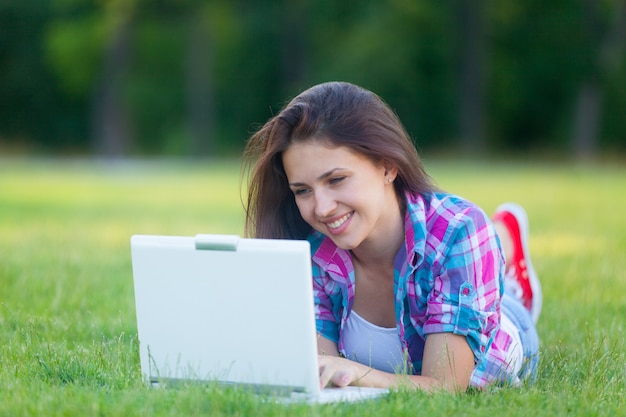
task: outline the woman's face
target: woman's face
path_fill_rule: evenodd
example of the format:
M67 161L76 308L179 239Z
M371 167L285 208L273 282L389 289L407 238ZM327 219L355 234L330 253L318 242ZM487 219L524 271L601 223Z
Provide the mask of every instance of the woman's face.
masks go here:
M350 250L357 248L364 242L384 236L399 213L393 183L398 170L374 164L370 160L346 147L332 147L324 140L309 140L304 142L294 143L283 153L282 158L290 189L294 194L296 203L304 220L315 229L331 238L339 248Z

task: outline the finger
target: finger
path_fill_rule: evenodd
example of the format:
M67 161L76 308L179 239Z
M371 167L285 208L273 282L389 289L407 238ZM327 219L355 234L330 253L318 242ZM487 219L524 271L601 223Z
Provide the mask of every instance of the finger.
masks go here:
M344 371L337 371L332 375L331 380L331 381L335 386L340 387L344 387L348 386L351 382L351 379L348 373Z
M320 364L319 369L320 388L325 388L329 383L332 377L333 372L332 371L330 367L325 364Z

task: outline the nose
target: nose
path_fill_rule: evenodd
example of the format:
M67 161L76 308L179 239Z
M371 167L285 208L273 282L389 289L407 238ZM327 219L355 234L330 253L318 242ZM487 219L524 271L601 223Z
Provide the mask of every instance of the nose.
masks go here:
M337 207L337 203L330 193L322 190L316 190L315 195L315 215L319 218L323 218L327 217L332 214L336 207Z

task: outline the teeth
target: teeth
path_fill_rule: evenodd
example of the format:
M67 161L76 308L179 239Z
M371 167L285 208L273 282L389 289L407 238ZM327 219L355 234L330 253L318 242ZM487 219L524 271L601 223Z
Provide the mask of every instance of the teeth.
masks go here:
M333 229L337 228L343 224L351 215L351 213L349 213L347 214L341 218L336 221L327 224L328 226L329 227Z

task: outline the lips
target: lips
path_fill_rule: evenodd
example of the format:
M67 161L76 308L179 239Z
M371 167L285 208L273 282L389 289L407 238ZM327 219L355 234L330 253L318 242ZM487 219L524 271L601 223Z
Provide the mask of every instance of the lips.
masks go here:
M329 229L336 229L340 227L343 224L352 216L353 212L350 212L345 215L339 219L335 221L326 224Z

